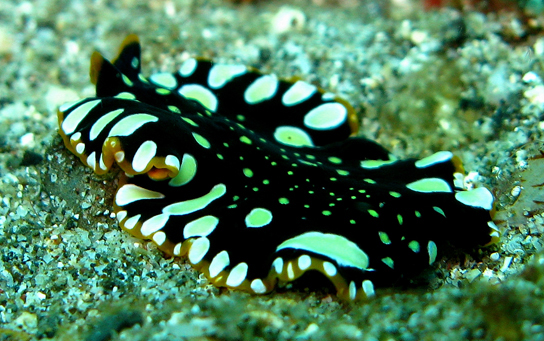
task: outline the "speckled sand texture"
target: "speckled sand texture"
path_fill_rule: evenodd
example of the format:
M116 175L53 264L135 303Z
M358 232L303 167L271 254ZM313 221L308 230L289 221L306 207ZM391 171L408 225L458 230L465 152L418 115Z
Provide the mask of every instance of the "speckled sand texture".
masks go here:
M0 340L54 339L59 340L399 340L544 340L544 282L543 221L540 190L542 161L530 159L540 153L544 124L540 120L544 111L544 39L540 34L543 18L524 18L517 13L486 14L445 9L437 12L423 12L416 1L353 1L327 2L293 1L288 8L280 1L263 1L247 5L215 1L27 1L3 0L0 5L0 309ZM223 62L240 62L286 78L295 75L341 94L361 112L361 134L381 142L398 157L425 156L440 150L452 150L463 159L471 182L494 190L500 208L510 207L496 215L503 233L502 242L489 248L440 260L427 277L431 284L419 288L379 290L374 301L345 304L327 290L307 290L304 284L263 297L218 290L182 261L164 258L151 243L133 239L119 229L111 213L112 196L116 187L116 174L97 177L66 150L57 134L56 107L64 102L95 94L88 76L89 58L94 48L113 58L121 41L129 33L137 33L142 41L144 71L173 71L189 56L207 56Z

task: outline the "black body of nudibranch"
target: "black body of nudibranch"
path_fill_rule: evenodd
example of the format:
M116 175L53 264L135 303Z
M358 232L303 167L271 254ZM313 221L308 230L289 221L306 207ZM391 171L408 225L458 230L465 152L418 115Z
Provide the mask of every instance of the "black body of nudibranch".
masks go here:
M259 293L268 293L279 283L293 281L309 270L319 271L334 284L340 297L348 299L374 296L374 286L386 286L416 274L434 262L446 243L464 247L475 247L497 241L499 234L490 217L494 199L486 188L462 189L462 165L450 152L443 151L421 159L397 160L378 144L361 137L349 137L358 129L353 108L343 100L311 84L301 81L285 81L240 65L215 64L206 60L188 59L174 74L160 73L145 79L140 72L140 45L135 35L125 38L118 57L111 63L95 52L91 59L91 80L96 86L97 97L62 106L59 110L59 132L68 148L98 174L104 174L115 162L124 172L115 199L114 207L121 227L135 236L152 240L167 254L186 257L216 285Z

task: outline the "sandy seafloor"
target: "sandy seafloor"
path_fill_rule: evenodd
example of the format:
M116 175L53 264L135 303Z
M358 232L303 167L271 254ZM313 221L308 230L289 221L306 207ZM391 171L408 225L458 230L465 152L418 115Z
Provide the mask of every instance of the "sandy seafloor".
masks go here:
M215 1L16 1L4 0L0 5L0 340L58 339L62 340L452 340L544 340L544 272L542 196L537 185L542 183L542 161L530 157L539 154L544 125L540 120L544 107L544 39L539 34L542 18L527 19L513 12L507 14L448 11L424 12L409 1L395 4L366 2L351 8L347 2L319 5L304 1L289 3L294 12L279 11L286 3L275 1L244 5ZM217 289L181 260L165 259L153 244L136 240L120 230L110 211L116 176L96 177L65 149L57 133L56 107L63 102L94 95L88 76L89 58L95 48L112 58L127 33L138 33L143 45L143 72L173 71L189 56L207 56L223 62L240 62L285 77L295 75L341 94L361 112L361 133L389 148L398 157L422 157L439 150L451 150L461 157L473 183L492 189L502 210L496 217L503 235L499 245L438 261L429 285L417 288L378 290L376 299L349 304L339 301L331 291L300 288L259 296Z

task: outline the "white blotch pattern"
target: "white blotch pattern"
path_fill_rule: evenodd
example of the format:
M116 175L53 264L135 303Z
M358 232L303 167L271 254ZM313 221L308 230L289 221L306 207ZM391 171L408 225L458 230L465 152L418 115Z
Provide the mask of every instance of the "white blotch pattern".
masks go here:
M116 205L121 207L129 204L139 200L150 199L161 199L165 197L162 193L146 189L142 187L136 185L130 184L126 184L120 187L116 195L115 200Z
M197 264L201 261L208 251L210 246L210 242L209 239L205 237L202 237L195 240L194 241L191 246L188 253L188 260L193 264Z
M466 205L470 206L484 209L490 211L493 207L493 196L490 191L483 187L482 187L467 191L461 191L456 193L455 196L456 200Z
M134 171L138 173L144 171L147 167L150 161L156 156L157 146L155 142L149 140L142 143L134 155L132 163L132 167Z
M207 215L192 221L186 224L183 231L184 238L187 239L193 237L206 237L214 231L219 221L218 217Z
M180 95L184 96L185 98L194 100L198 102L212 112L215 112L217 109L218 101L216 96L208 89L198 84L188 84L182 86L178 91Z
M273 97L276 93L279 83L276 75L263 75L255 80L253 83L248 86L244 93L244 100L249 104L256 104L269 99Z
M247 70L247 67L243 65L233 65L219 64L215 64L210 70L208 77L208 84L210 88L214 89L218 89L222 87L229 82L234 78L244 74Z
M333 102L335 103L326 103L319 106L311 110L305 116L303 121L305 126L312 129L319 130L327 130L336 128L346 121L347 117L347 110L344 106L339 103Z
M89 133L89 137L90 141L94 141L107 125L112 122L115 118L124 112L123 108L109 112L101 117L93 124Z
M425 168L433 165L451 160L453 158L453 154L451 152L447 151L441 151L433 154L429 156L415 162L415 166L418 168Z
M163 228L168 221L170 217L166 214L160 214L152 217L143 222L140 231L144 237L147 237Z
M448 183L444 180L440 178L425 178L407 184L406 187L411 190L418 192L424 193L443 192L452 192L452 191Z
M215 277L229 265L230 265L230 260L228 252L226 250L222 250L224 251L219 252L212 260L209 267L209 273L211 278Z
M191 58L182 63L182 64L178 72L183 77L188 77L192 75L196 69L197 67L197 61L195 58Z
M312 140L310 136L303 130L297 127L293 126L280 126L275 129L274 134L274 138L279 142L283 144L295 147L313 147L314 145Z
M148 114L141 113L128 116L124 118L115 124L109 132L108 137L119 136L127 136L131 135L138 129L147 123L158 122L158 117Z
M226 284L231 287L236 287L240 285L246 279L248 267L247 263L243 262L238 264L233 268L232 268L229 274L227 279Z
M97 100L93 100L80 105L73 110L68 115L64 120L61 125L63 131L67 136L73 133L79 125L85 118L91 110L99 104L102 101L98 99Z
M162 73L157 73L150 76L149 80L156 85L170 90L174 90L177 86L177 82L175 78L172 74L164 72L160 72Z
M282 104L286 106L292 106L300 103L308 99L317 91L317 87L313 85L303 81L299 80L292 85L284 94L282 97Z

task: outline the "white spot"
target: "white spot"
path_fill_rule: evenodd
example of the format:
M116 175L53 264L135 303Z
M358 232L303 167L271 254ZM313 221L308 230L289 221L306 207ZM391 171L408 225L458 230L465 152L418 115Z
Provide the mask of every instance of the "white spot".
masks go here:
M81 134L80 132L77 132L73 134L70 138L71 141L75 142L80 140L82 135Z
M158 232L157 232L152 236L152 240L158 245L160 246L161 245L166 241L166 235L164 232L160 231Z
M255 279L251 282L250 286L253 291L258 294L262 294L267 292L267 291L266 287L261 279Z
M183 230L183 234L185 239L193 237L205 237L212 233L215 229L219 221L215 216L207 215L192 221L186 224Z
M364 280L362 283L362 288L367 297L370 298L375 296L375 293L373 283L369 280Z
M94 151L87 157L86 161L90 168L94 170L96 170L96 154Z
M150 161L156 156L157 146L155 142L149 140L142 143L134 155L132 163L132 167L135 172L139 173L144 171L147 167Z
M283 144L295 147L313 147L314 145L312 140L310 136L303 130L297 127L293 126L278 126L274 132L274 138L279 142Z
M118 221L119 222L120 222L125 219L127 215L127 211L123 210L121 211L120 211L116 213L116 217Z
M83 143L78 143L75 148L77 153L81 155L82 154L84 153L85 149L85 144Z
M273 217L272 212L267 209L261 208L253 208L250 212L245 218L245 223L248 228L257 228L262 227L269 224Z
M184 154L182 160L180 169L177 175L169 181L169 185L174 187L178 187L184 185L193 179L196 173L197 169L197 164L196 160L192 155L188 154Z
M215 112L217 109L218 101L216 96L208 89L198 84L188 84L183 86L178 90L179 94L185 97L185 98L194 100L198 102L212 112Z
M197 264L201 261L208 251L210 246L210 242L208 238L204 237L202 237L195 240L194 241L191 246L188 253L188 257L189 261L193 264Z
M244 92L244 100L249 104L256 104L269 99L273 97L277 90L278 85L278 81L277 76L273 75L263 75L252 82Z
M173 250L173 254L176 256L180 256L181 255L181 251L182 243L178 243L174 246Z
M162 87L171 90L175 89L177 86L177 82L175 78L172 74L165 72L160 72L162 73L157 73L150 76L149 79L151 82L160 87Z
M368 267L368 257L364 251L359 248L357 244L342 236L334 234L327 234L319 232L307 232L286 240L277 247L276 251L288 248L299 249L319 254L328 257L341 266L349 266L364 270Z
M282 97L282 104L286 106L292 106L300 103L308 99L317 91L317 87L313 85L303 81L297 81L286 91Z
M132 203L139 200L150 199L161 199L165 197L162 193L150 190L131 184L126 184L119 188L115 198L115 202L117 206L124 206Z
M90 141L94 141L107 125L113 121L116 117L123 113L125 109L122 108L109 112L101 117L93 124L89 133L89 137Z
M423 193L444 192L452 192L452 191L448 183L444 180L440 178L425 178L410 183L406 185L407 188L414 191Z
M165 164L179 171L180 165L180 161L176 156L172 155L167 155L165 159Z
M337 273L336 265L335 267L332 263L326 261L324 262L323 263L323 268L326 274L330 277L334 277Z
M145 124L158 121L158 117L148 114L141 113L137 114L134 114L126 117L116 123L109 132L108 137L119 136L128 136L134 133L138 129Z
M427 247L428 252L429 256L429 265L431 265L435 262L437 255L437 248L436 244L432 241L429 241Z
M290 280L292 280L296 277L295 276L292 263L290 261L287 265L287 275Z
M455 196L456 200L466 205L478 208L482 208L489 211L493 208L493 196L490 191L483 187L482 187L467 191L461 191L456 193Z
M222 250L224 251L219 252L212 260L209 267L209 273L211 278L215 277L229 265L230 265L230 261L228 252L226 250Z
M335 94L330 92L327 92L321 95L323 96L321 97L322 101L328 102L329 101L334 101L336 99L336 95Z
M167 206L163 208L163 213L174 215L183 215L187 214L203 209L213 201L223 196L226 192L226 186L223 184L219 184L214 186L209 193L197 198L175 203Z
M208 84L210 88L214 89L218 89L222 87L234 78L246 73L247 67L243 65L235 65L215 64L210 70L208 77Z
M102 154L100 154L99 162L99 166L101 170L105 170L104 171L108 169L109 168L105 165L104 160L104 155Z
M116 162L120 163L124 161L125 157L125 155L124 151L119 151L114 154L114 159L115 157Z
M415 162L415 166L418 168L424 168L440 163L451 160L453 158L453 154L451 152L447 151L441 151L433 154L429 156Z
M327 130L336 128L346 121L347 117L347 109L342 104L334 102L335 103L328 103L322 104L315 108L311 110L305 115L304 120L304 125L312 129L319 130Z
M238 264L233 268L232 268L229 274L227 279L226 284L231 287L236 287L243 283L243 282L246 278L247 274L248 266L246 263L243 262Z
M168 221L169 219L169 215L165 214L158 214L144 221L140 229L140 231L144 237L147 237L163 228Z
M82 104L77 107L72 111L65 118L61 125L63 131L67 136L73 133L81 122L85 119L89 112L97 105L102 101L98 99L97 100L93 100Z
M272 264L272 267L274 267L275 271L277 274L281 274L283 270L283 264L284 266L283 260L281 257L277 257Z
M351 281L349 285L349 296L351 300L354 300L356 297L357 291L356 286L354 281Z
M188 77L192 75L196 69L197 67L197 61L195 58L191 58L182 63L182 64L179 70L179 74L183 77Z
M311 257L310 257L307 255L303 255L298 258L298 266L300 270L305 270L309 268L311 266L312 262Z
M124 228L130 230L132 230L138 222L141 216L139 213L138 215L136 215L127 219L124 224Z

